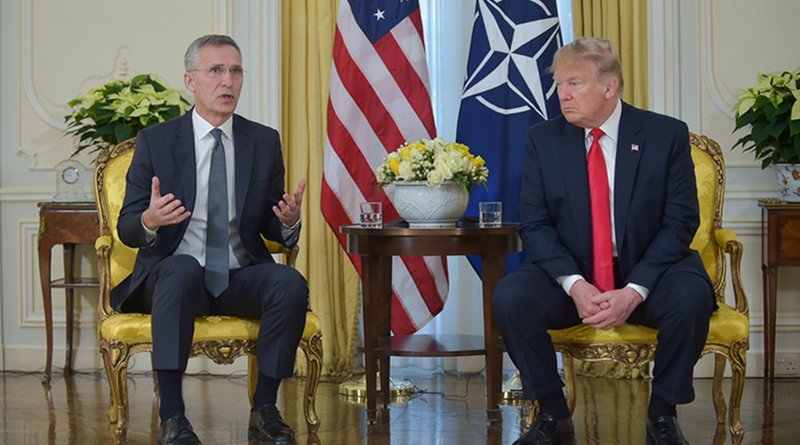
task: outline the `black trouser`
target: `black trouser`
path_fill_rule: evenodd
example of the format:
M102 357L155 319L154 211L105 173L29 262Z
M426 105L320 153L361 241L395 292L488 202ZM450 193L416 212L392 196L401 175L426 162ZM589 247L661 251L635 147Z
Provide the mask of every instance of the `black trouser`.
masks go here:
M191 350L191 344L194 331L194 318L201 315L230 315L260 320L260 328L257 346L257 354L260 372L272 378L281 379L292 375L297 347L303 332L308 304L308 289L305 279L293 268L281 264L269 263L252 265L230 271L229 287L216 299L205 290L203 283L203 269L193 257L186 255L175 255L166 258L156 265L138 293L131 296L122 307L127 312L143 312L152 314L153 357L153 368L157 370L185 370Z
M571 298L539 266L529 263L499 281L494 291L494 311L507 349L522 378L524 397L532 401L562 388L563 384L558 373L555 352L548 329L562 329L581 324L581 319ZM695 398L692 383L693 368L701 353L707 337L710 317L714 307L713 291L705 277L689 272L673 272L668 270L644 302L633 311L628 322L658 329L658 336L652 382L653 392L669 403L676 405L690 402Z

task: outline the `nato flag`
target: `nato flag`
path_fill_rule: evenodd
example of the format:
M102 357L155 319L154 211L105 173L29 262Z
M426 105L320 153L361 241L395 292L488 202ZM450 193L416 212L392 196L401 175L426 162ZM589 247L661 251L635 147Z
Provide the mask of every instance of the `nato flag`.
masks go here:
M520 186L524 161L524 148L527 129L532 125L560 114L553 78L548 71L555 53L562 44L555 0L497 2L490 0L477 0L467 69L458 119L456 140L469 146L472 153L483 157L489 170L487 186L472 186L467 215L477 215L478 203L482 201L502 201L504 221L519 221ZM507 257L508 271L514 271L522 260L522 253ZM480 274L480 261L470 256L470 261Z

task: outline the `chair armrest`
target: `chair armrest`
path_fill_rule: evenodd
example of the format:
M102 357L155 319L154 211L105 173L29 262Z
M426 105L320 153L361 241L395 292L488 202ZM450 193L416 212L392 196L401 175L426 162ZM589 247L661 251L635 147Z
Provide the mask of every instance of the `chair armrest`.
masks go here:
M749 313L749 304L741 280L741 265L743 249L742 243L738 241L737 236L733 231L726 229L716 229L714 232L714 237L717 244L722 247L724 251L730 255L731 282L734 292L736 310L746 315Z
M108 235L101 235L96 239L95 244L95 250L99 257L102 253L107 257L107 253L111 246L112 242L112 237Z

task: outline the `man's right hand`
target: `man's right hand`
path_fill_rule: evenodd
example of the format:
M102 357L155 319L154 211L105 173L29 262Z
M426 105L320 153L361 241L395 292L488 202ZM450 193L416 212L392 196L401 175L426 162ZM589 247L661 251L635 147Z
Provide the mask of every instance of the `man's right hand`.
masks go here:
M579 316L583 319L594 315L602 310L601 306L592 301L592 297L601 293L594 285L585 280L581 279L574 283L570 289L570 296L575 304Z
M154 231L163 226L176 224L188 218L191 214L172 193L162 196L160 192L160 183L158 177L154 176L152 179L150 203L148 209L142 214L142 223L149 229Z

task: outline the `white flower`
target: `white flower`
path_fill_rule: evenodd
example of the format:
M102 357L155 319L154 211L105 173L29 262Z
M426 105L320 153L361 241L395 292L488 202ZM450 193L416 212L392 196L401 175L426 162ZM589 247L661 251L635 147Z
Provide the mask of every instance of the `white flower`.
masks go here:
M399 163L398 170L399 170L398 177L404 180L413 180L414 174L411 163L404 160Z
M442 175L439 171L440 170L430 170L432 171L428 172L427 179L429 184L435 186L439 186L444 181L444 177Z
M437 158L434 162L434 171L438 172L445 179L453 179L453 170L443 158ZM454 169L457 171L459 169Z

